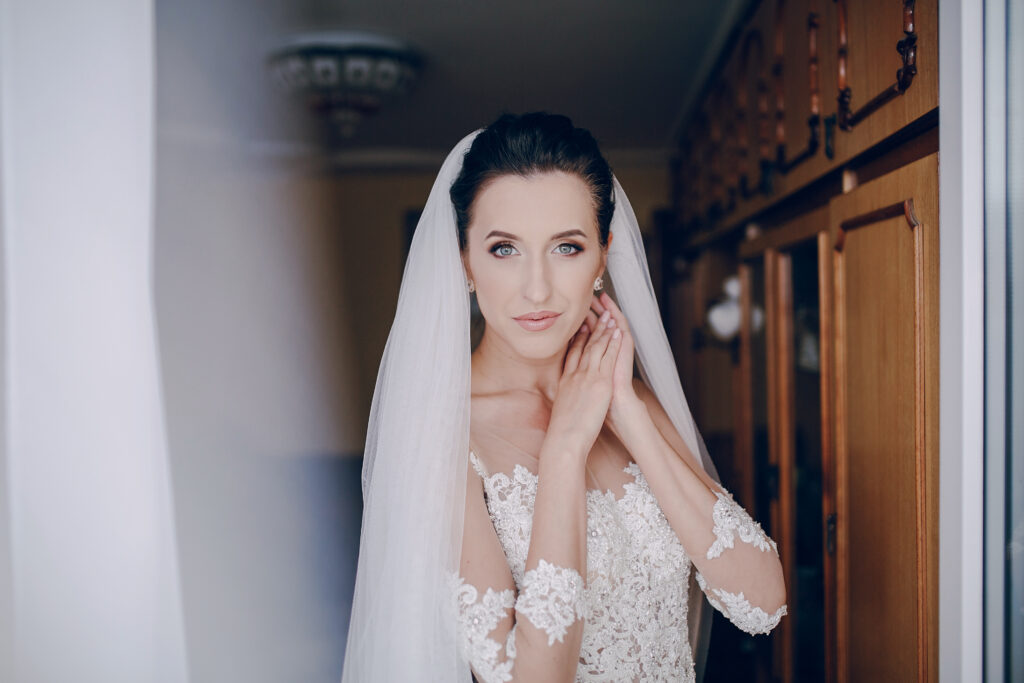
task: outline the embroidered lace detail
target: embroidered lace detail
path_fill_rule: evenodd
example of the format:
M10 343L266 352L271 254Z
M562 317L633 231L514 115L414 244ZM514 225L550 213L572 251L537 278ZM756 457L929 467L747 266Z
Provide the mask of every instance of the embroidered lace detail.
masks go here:
M650 490L638 464L632 463L623 469L635 480L624 485L624 495L617 499L611 491L587 490L587 566L584 594L586 613L576 683L632 682L691 683L696 679L687 626L689 580L692 564ZM510 475L499 472L484 477L485 495L489 512L517 586L522 592L538 478L523 465L516 465Z
M710 604L724 614L733 623L742 630L753 635L769 633L779 622L782 616L787 615L787 607L784 603L772 614L752 605L745 597L742 591L738 594L728 592L718 588L709 588L703 575L698 571L695 576L700 587L706 594Z
M549 647L557 640L562 643L567 630L577 619L585 617L586 605L584 595L584 579L575 569L557 566L541 559L537 567L526 572L521 591L515 603L516 610L524 615L538 628L547 632Z
M752 519L745 509L735 502L731 495L727 492L715 492L718 499L713 507L713 531L716 540L709 547L706 554L707 559L713 559L719 557L725 548L734 548L734 531L742 541L753 545L762 551L773 550L777 553L776 543L766 535L759 524Z
M487 478L487 474L484 468L482 463L476 455L470 450L469 457L470 461L475 470L480 476L482 478Z
M482 683L503 683L511 680L511 673L515 656L515 624L507 635L504 647L506 661L498 662L502 645L488 636L515 605L515 595L512 589L498 591L488 588L479 602L477 588L471 584L466 584L463 578L454 573L449 573L450 589L457 605L458 614L457 625L462 656L469 661Z

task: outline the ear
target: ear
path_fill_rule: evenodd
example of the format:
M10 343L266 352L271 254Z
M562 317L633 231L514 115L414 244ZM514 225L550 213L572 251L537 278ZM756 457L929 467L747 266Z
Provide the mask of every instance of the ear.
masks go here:
M471 280L473 279L471 270L468 259L467 252L463 250L461 257L463 263L465 275L467 280Z

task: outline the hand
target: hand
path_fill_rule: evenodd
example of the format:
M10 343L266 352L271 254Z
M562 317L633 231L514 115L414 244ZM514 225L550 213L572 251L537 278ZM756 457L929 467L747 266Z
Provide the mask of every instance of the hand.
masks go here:
M605 324L613 318L610 313L601 318L591 313L569 344L551 413L546 439L560 439L559 445L585 460L604 424L613 395L613 373L624 337L619 328Z
M633 387L634 342L630 327L622 311L605 291L598 296L594 296L591 306L593 311L587 318L588 322L607 312L615 323L615 327L621 330L622 336L621 347L613 371L613 392L609 412L609 426L618 435L617 421L630 412L643 405Z

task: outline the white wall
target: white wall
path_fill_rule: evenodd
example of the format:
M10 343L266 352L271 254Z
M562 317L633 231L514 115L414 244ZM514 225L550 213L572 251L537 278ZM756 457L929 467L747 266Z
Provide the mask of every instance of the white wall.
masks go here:
M181 682L186 674L171 497L157 360L151 280L153 121L153 3L122 0L93 4L54 0L1 0L0 5L0 187L3 239L3 457L5 493L0 514L3 568L0 577L13 590L0 589L0 630L7 631L0 664L1 679L40 683L75 680L89 683Z
M191 0L169 0L156 5L156 208L154 260L158 325L178 519L186 629L192 682L330 681L340 679L360 517L359 458L365 427L354 323L342 268L343 244L329 184L253 152L251 116L255 107L272 107L259 40L270 31L269 18L236 3L203 3Z

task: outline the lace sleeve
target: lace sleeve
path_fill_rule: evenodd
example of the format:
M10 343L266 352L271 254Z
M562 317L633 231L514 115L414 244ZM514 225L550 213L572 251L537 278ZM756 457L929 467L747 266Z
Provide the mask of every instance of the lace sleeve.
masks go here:
M451 586L458 609L458 634L463 658L467 660L482 683L505 682L512 680L511 672L516 654L515 645L515 623L503 637L496 634L501 623L507 621L515 602L515 595L512 589L496 591L489 587L481 597L475 585L465 583L463 576L451 576Z
M546 633L548 637L548 646L553 645L556 640L562 642L568 628L579 618L585 618L584 579L575 569L557 566L540 559L537 567L526 572L524 576L522 590L515 604L516 610L530 620L532 624Z
M770 553L778 558L777 545L736 501L725 488L717 492L712 514L714 540L708 548L703 558L695 559L697 565L696 580L710 603L740 629L751 634L765 634L770 632L787 612L787 607L778 596L774 596L758 582L758 568L763 565L763 553Z
M547 649L563 642L568 628L585 613L584 580L575 569L561 567L541 559L536 567L525 572L518 592L483 496L481 463L471 456L471 463L476 471L468 473L461 573L449 575L449 586L457 611L457 627L461 654L470 665L480 683L503 683L514 680L516 663L523 665L523 646L529 669L550 658L550 651L537 656L529 647ZM520 625L526 628L536 628L548 642L533 637L517 644ZM530 676L528 672L519 674L520 678Z

